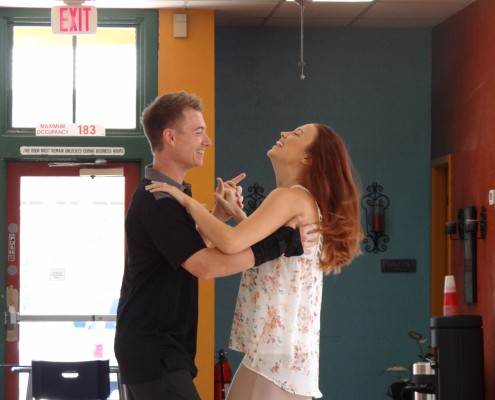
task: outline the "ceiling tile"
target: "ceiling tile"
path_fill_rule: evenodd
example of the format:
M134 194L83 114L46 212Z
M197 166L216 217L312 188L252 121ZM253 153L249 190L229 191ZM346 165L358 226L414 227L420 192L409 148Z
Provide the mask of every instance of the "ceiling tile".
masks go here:
M331 27L340 26L386 28L394 27L411 28L432 28L459 11L477 0L375 0L371 3L321 3L307 2L304 7L304 24L308 27ZM194 9L215 10L216 24L222 26L253 26L280 27L287 26L296 27L300 26L300 4L283 0L87 0L86 3L100 8L138 8L157 9L162 8L182 10ZM54 6L63 4L63 0L0 0L0 7L50 8Z

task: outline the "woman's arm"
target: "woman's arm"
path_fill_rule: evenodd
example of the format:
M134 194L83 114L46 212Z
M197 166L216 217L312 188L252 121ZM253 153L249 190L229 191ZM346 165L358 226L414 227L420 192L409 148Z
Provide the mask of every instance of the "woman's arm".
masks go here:
M278 188L271 192L255 212L234 227L225 224L214 217L194 199L188 196L175 187L161 183L153 183L145 188L151 191L164 191L175 197L181 205L188 209L200 229L217 248L226 254L235 254L249 247L272 233L280 227L285 225L295 217L303 223L308 223L313 221L304 221L309 209L314 206L314 202L308 194L302 190L294 190L287 188Z
M211 214L219 220L225 222L233 217L238 222L247 217L246 216L243 210L243 204L242 187L237 184L244 179L246 174L242 173L230 180L225 182L220 178L217 178L217 186L215 190L215 202ZM197 229L208 247L211 242L197 224Z

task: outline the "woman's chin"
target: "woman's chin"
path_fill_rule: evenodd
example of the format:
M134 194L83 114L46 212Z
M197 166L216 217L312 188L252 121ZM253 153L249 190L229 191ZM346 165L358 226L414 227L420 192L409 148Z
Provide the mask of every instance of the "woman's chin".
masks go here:
M279 146L275 145L267 152L268 157L270 157L277 151L278 147Z

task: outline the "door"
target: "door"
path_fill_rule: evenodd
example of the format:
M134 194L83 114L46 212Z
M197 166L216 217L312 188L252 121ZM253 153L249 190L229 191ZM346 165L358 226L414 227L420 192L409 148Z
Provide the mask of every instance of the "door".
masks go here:
M444 233L444 223L451 220L451 187L450 182L451 158L449 156L444 158L433 160L431 170L431 219L430 248L431 246L430 261L431 270L430 279L430 316L434 317L443 315L443 301L444 283L445 275L452 275L451 245L449 236Z
M99 322L97 315L115 315L124 263L124 218L132 193L140 178L140 163L113 163L93 165L67 163L7 162L7 202L8 252L6 285L7 305L11 311L17 312L17 318L11 318L7 332L6 363L14 365L30 365L32 359L61 360L109 359L114 366L113 339L115 329L114 316ZM6 378L7 399L25 398L27 374L9 372Z

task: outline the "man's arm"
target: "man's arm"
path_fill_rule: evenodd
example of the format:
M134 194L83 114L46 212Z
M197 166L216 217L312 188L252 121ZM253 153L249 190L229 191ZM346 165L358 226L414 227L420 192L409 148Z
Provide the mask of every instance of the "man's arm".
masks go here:
M243 271L254 266L254 255L250 248L239 253L232 255L222 253L216 248L204 248L194 254L185 261L182 266L193 275L201 279L208 279L232 275Z
M284 255L288 257L303 254L303 248L300 239L299 229L284 226L251 247L236 254L226 254L215 248L208 248L200 250L187 259L182 265L187 270L192 274L201 279L206 279L231 275L274 259Z

